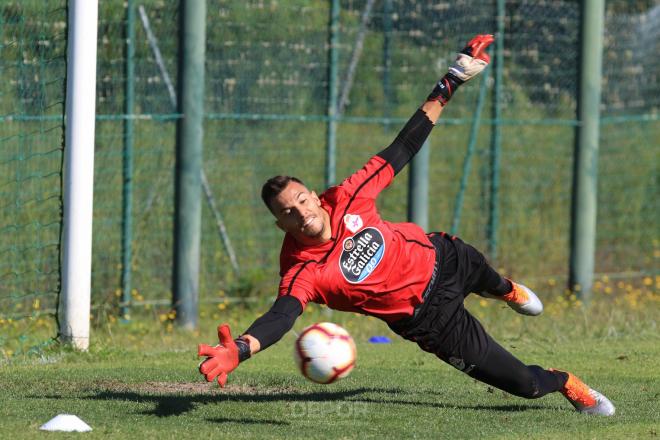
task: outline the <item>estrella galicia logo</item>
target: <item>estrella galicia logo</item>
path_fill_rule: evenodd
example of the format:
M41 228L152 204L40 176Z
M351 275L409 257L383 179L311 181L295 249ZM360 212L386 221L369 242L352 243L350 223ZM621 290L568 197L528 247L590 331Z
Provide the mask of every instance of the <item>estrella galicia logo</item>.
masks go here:
M342 246L343 250L339 260L340 269L345 279L351 283L359 283L368 277L375 269L383 258L385 248L385 244L383 236L379 230L375 228L370 227L364 229L353 236L345 239Z

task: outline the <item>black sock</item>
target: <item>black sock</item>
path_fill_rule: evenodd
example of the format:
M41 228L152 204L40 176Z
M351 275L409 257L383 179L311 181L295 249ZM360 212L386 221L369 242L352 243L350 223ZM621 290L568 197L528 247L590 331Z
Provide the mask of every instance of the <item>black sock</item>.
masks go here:
M556 377L557 381L560 391L563 388L568 380L568 374L564 372L555 370L549 372L553 373Z
M512 283L508 280L500 276L500 282L493 288L488 288L487 293L497 296L502 296L507 294L511 292L513 288Z

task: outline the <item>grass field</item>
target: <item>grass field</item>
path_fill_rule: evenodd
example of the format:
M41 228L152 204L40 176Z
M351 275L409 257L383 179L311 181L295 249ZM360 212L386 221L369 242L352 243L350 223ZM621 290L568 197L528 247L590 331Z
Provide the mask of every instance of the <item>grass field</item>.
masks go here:
M85 437L122 438L363 438L656 438L660 432L660 358L657 328L658 294L640 292L612 298L601 295L587 308L572 300L547 300L546 314L536 318L524 318L498 303L470 297L467 304L494 336L525 362L568 369L611 398L618 410L612 418L592 417L577 414L559 393L536 400L519 399L479 383L396 337L391 344L375 345L366 342L370 335L390 333L378 320L339 313L330 315L315 305L296 322L296 332L311 322L329 320L343 325L354 335L358 348L358 365L349 377L333 385L317 385L307 381L296 371L292 355L294 332L289 333L281 342L242 365L232 374L225 390L204 382L197 372L196 343L214 341L216 319L204 319L199 332L179 332L163 319L144 319L127 324L106 322L97 326L89 353L75 353L54 345L3 358L0 368L2 438L42 438L39 426L60 413L76 414L95 429ZM243 329L259 311L235 308L223 314L237 332Z

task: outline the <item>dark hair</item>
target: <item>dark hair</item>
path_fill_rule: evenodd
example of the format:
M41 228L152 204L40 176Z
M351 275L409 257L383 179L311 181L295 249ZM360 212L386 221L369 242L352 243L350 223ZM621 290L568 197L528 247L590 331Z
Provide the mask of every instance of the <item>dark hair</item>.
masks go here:
M272 211L270 203L275 197L281 193L288 184L292 181L304 185L304 183L299 179L295 177L278 175L273 177L269 179L263 184L261 192L261 197L266 206Z

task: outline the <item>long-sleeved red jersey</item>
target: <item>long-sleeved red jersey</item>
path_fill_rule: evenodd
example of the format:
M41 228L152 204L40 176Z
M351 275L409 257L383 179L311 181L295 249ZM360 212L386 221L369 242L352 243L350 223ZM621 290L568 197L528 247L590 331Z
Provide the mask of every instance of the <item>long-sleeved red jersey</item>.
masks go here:
M425 233L420 227L412 223L392 223L382 220L376 208L376 198L381 191L390 184L396 171L387 160L378 155L371 158L364 167L336 186L330 188L320 195L322 206L330 215L332 236L331 240L321 245L304 246L287 234L284 240L280 256L280 279L279 296L290 295L299 299L303 307L310 301L327 305L332 309L355 312L374 316L392 322L411 315L415 306L422 302L421 297L432 275L435 259L435 250Z

